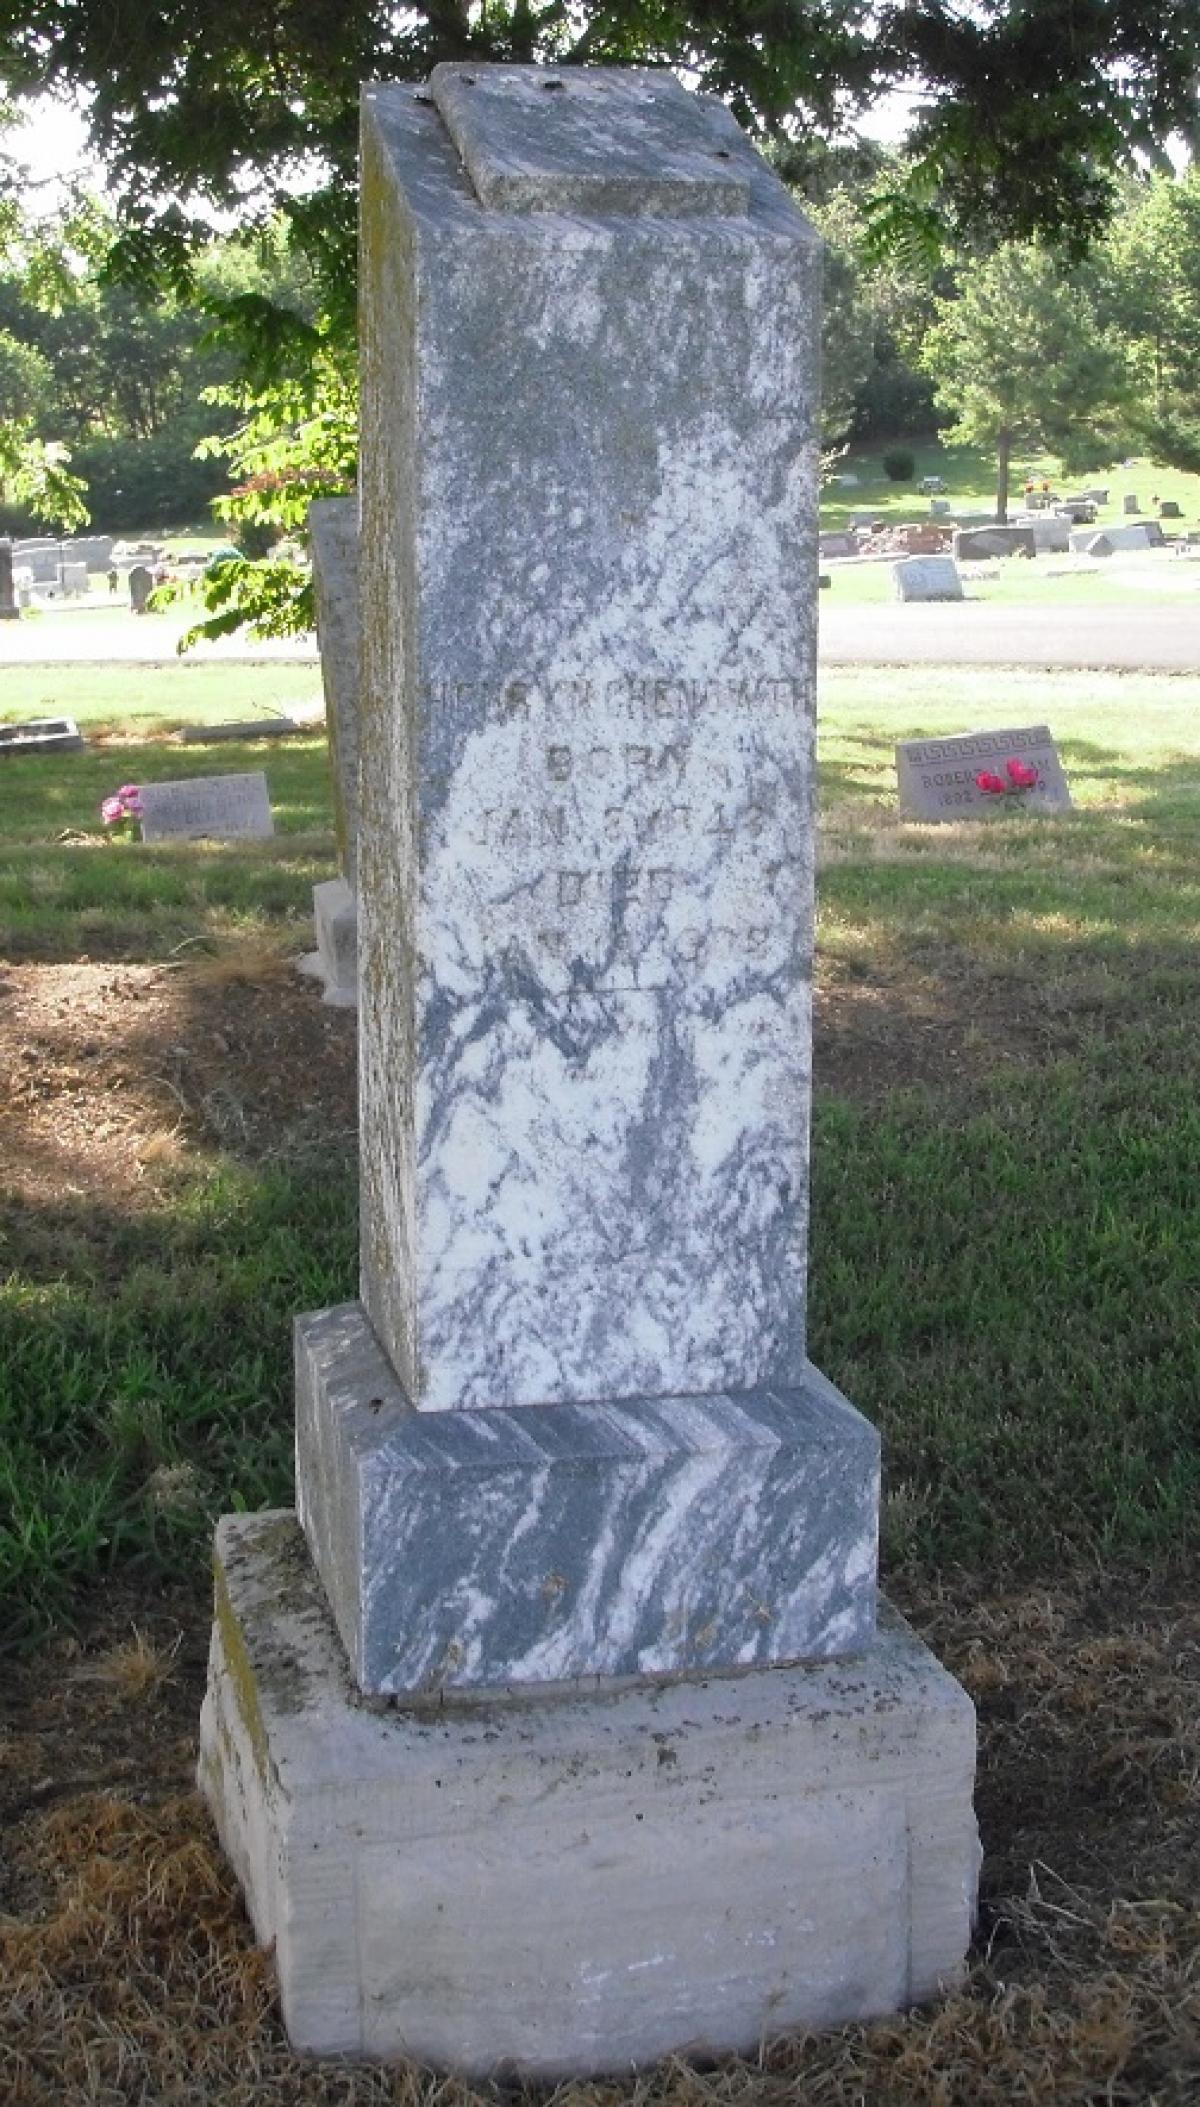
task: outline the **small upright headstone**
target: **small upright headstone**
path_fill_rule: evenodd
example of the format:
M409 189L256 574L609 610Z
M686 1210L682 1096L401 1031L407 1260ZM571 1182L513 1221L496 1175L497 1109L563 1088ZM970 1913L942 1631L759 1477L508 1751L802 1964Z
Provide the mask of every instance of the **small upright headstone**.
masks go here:
M132 612L139 615L145 612L148 599L153 588L153 574L144 564L134 564L129 573L129 587Z
M975 528L971 527L961 528L954 534L953 555L957 561L984 560L1007 556L1020 552L1031 556L1036 553L1032 527L997 524Z
M1140 519L1133 522L1110 525L1102 530L1084 529L1071 535L1071 547L1093 555L1111 553L1121 550L1145 549L1164 546L1165 540L1160 522L1153 519ZM1096 545L1101 539L1107 543L1107 548L1102 550Z
M908 558L892 566L897 598L907 602L934 601L960 601L964 598L961 578L956 564L950 557L940 555Z
M1182 517L1182 511L1178 502L1170 499L1163 499L1159 505L1159 515L1161 519L1178 519Z
M266 776L260 772L211 776L140 785L142 808L142 839L146 842L174 839L205 839L270 838L274 831Z
M1137 494L1128 493L1123 498L1123 513L1128 516L1137 515L1141 509Z
M17 619L20 613L15 594L14 581L13 542L8 537L0 538L0 620Z
M1046 725L898 743L896 752L900 807L903 815L928 821L988 817L1020 809L1044 813L1071 808L1069 791L1050 729Z
M1014 524L1028 528L1032 534L1035 550L1039 553L1067 553L1071 548L1071 529L1069 519L1049 512L1025 516Z
M930 512L933 517L946 517L950 515L952 508L950 499L942 497L932 497L930 503Z

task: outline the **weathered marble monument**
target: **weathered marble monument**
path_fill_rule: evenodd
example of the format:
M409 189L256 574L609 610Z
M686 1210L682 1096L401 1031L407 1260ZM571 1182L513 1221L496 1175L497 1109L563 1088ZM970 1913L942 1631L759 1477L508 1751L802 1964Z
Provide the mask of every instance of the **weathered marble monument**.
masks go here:
M217 1610L199 1775L262 1939L274 1942L287 2027L301 2046L551 2076L624 2067L671 2050L753 2048L765 2033L880 2013L933 1994L962 1964L975 1900L974 1719L967 1697L877 1596L878 1436L805 1357L820 244L726 111L658 72L451 65L422 87L368 90L363 128L360 813L358 822L362 1300L297 1320L297 1513L226 1518L217 1535Z
M332 499L313 503L308 512L317 624L333 782L340 875L313 888L317 951L300 961L301 969L322 980L325 1002L349 1008L357 1004L357 848L359 817L360 614L358 549L359 529L357 499Z

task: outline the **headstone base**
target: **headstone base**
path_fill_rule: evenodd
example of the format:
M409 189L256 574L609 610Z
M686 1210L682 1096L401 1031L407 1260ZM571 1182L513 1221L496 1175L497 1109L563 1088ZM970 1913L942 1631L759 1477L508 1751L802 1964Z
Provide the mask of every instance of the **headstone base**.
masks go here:
M313 892L317 950L297 961L298 970L323 982L323 1002L334 1006L356 1008L358 1001L357 959L357 898L347 882L340 878L315 886Z
M432 1411L413 1409L359 1304L351 1303L295 1320L297 1507L316 1568L360 1688L381 1697L608 1676L712 1671L856 1653L872 1643L876 1594L879 1434L816 1369L806 1364L797 1387L712 1395Z
M293 1515L228 1517L218 1526L215 1625L198 1776L262 1942L274 1945L285 2022L294 2045L318 2053L414 2059L481 2078L499 2069L547 2079L629 2069L671 2052L752 2052L765 2036L879 2016L931 1997L960 1973L973 1919L979 1851L972 1801L975 1717L968 1697L892 1611L866 1654L838 1662L654 1684L645 1681L402 1706L363 1700L353 1683Z

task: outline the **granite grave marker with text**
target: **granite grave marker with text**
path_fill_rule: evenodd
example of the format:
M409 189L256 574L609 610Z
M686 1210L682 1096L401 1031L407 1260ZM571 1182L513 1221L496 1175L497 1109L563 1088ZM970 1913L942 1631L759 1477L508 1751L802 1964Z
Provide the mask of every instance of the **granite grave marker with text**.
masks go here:
M901 742L895 747L901 813L912 818L943 820L989 817L1018 808L1041 812L1070 809L1071 799L1052 734L1046 725L948 736L939 739Z
M274 831L266 777L261 771L142 784L142 840L269 838Z

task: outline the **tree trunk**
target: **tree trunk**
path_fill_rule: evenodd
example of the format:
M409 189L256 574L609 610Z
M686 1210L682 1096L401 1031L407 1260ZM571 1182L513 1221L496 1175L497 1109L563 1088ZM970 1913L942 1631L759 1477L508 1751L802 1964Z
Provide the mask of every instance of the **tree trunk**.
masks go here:
M1003 430L999 435L997 445L997 488L996 519L1001 524L1007 524L1010 461L1012 434Z

